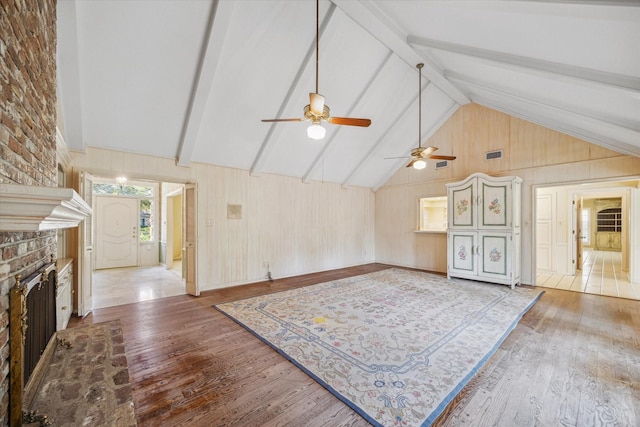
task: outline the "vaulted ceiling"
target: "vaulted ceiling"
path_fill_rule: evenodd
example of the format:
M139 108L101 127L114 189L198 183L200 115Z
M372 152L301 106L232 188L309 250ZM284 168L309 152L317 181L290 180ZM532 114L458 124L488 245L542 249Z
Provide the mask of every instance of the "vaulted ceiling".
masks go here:
M252 174L271 173L377 189L405 163L406 159L388 160L384 158L407 155L418 143L418 63L423 63L421 141L426 141L461 105L474 102L626 154L640 156L640 6L637 1L557 0L522 1L320 0L319 89L334 116L371 118L370 128L326 124L326 138L315 142L306 136L307 123L263 123L260 119L301 117L315 86L315 48L316 10L315 1L220 0L58 1L58 67L60 126L68 146L78 151L90 146L172 158L181 166L197 162L249 170Z

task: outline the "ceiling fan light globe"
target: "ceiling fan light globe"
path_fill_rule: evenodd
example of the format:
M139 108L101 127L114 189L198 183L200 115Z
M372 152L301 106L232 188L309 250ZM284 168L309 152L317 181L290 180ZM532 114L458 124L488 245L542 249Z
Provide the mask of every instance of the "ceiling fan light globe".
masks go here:
M323 139L325 137L325 133L326 131L321 125L317 124L313 124L307 128L307 135L310 139L317 140Z
M420 159L418 160L416 160L413 164L413 168L420 170L424 169L426 167L426 163L424 160Z

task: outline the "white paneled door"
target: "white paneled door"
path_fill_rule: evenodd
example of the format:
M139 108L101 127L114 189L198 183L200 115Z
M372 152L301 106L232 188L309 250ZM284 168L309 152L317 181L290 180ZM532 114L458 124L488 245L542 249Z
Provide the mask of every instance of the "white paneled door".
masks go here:
M538 271L550 272L554 271L553 258L553 208L554 210L553 194L538 194L536 202L536 259Z
M96 221L96 238L94 244L96 251L96 269L137 266L138 232L138 198L103 196L97 196L95 213Z

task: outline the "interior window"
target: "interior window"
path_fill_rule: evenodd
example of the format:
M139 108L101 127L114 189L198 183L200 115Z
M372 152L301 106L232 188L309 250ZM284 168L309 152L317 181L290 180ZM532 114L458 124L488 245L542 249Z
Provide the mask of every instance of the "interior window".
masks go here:
M440 196L438 197L428 197L419 199L419 219L418 230L423 231L446 231L447 227L447 196Z

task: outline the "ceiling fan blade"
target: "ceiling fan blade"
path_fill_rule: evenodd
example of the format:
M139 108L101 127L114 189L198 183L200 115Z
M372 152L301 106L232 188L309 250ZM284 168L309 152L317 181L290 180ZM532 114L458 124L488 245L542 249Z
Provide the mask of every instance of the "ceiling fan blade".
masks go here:
M438 150L438 148L433 146L427 146L429 147L424 147L424 151L423 149L422 154L424 156L428 156L432 153Z
M323 114L325 102L324 96L321 95L317 93L309 93L310 101L310 109L315 115L319 115L319 116Z
M263 119L262 122L300 122L306 120L302 118L290 118L288 119Z
M371 119L355 118L331 117L327 121L332 124L339 125L346 125L353 126L368 127L371 123Z
M413 164L419 159L413 159L405 166L408 168L413 166Z
M440 160L454 160L457 158L454 156L436 155L432 155L428 157L431 159Z

